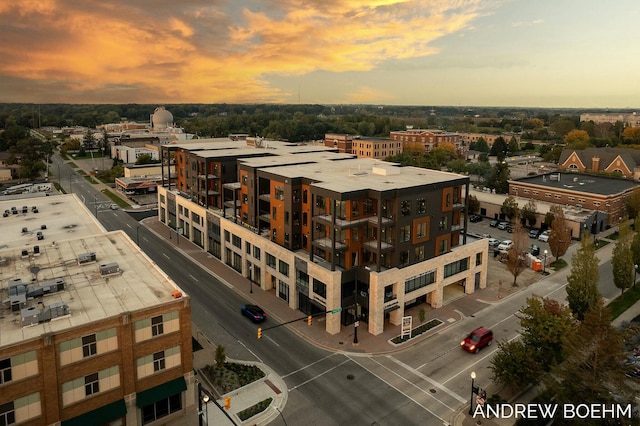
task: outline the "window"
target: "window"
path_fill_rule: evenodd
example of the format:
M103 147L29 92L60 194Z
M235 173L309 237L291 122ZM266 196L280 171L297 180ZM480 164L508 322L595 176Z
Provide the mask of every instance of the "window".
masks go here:
M14 402L10 400L10 402L0 405L0 425L4 426L14 424L16 423L14 407Z
M153 360L154 372L157 372L165 369L165 355L164 351L159 351L161 352L154 353L153 356Z
M439 242L439 252L440 254L445 253L448 251L448 240L446 239L444 239Z
M245 187L248 183L248 175L242 175L242 185L245 185Z
M401 215L403 216L407 216L411 214L411 201L407 200L401 202Z
M448 218L447 216L443 216L440 221L439 224L439 229L442 230L447 229L448 227Z
M476 266L482 265L482 262L483 254L484 253L480 252L476 254Z
M405 282L405 294L434 283L436 279L436 270L432 270L406 279Z
M235 247L240 248L241 248L242 244L242 241L240 237L234 234L232 236L232 243Z
M321 196L316 196L316 206L321 209L325 209L325 198Z
M261 256L261 249L258 247L254 246L253 249L253 257L258 260L260 260Z
M97 354L97 350L96 335L95 334L91 335L82 337L82 341L83 357L88 357Z
M406 225L401 227L400 228L400 242L405 242L409 241L411 236L410 225Z
M353 217L357 217L359 214L359 205L358 201L351 201L351 211L352 209L351 216Z
M446 207L450 207L451 205L451 193L447 192L445 198L445 205Z
M282 187L276 186L275 189L275 199L282 201L284 200L284 188Z
M85 376L85 396L90 396L99 392L99 380L98 373L94 373L87 376Z
M289 275L289 265L281 260L279 260L279 272L285 276L288 277Z
M418 246L420 247L415 247L415 258L417 262L422 261L425 259L425 255L424 246Z
M12 358L5 358L7 359L0 360L0 384L7 383L5 382L9 382L12 380L11 359Z
M285 224L289 224L289 217L290 215L288 211L285 211L284 216L284 222Z
M374 211L373 200L369 199L365 199L363 202L363 208L364 214L372 214Z
M248 202L248 195L246 194L242 194L242 202L243 204L247 204Z
M281 280L279 280L279 285L278 294L279 298L280 298L288 302L289 300L289 287L287 283Z
M274 207L272 207L272 219L276 220L277 218L277 209L274 205Z
M416 201L417 207L417 213L420 214L424 214L426 211L426 200L423 196L422 198L418 198Z
M153 317L151 320L152 336L156 336L161 335L164 333L163 324L163 318L160 314L160 316Z
M179 411L182 409L182 397L181 393L179 393L158 401L142 408L142 423L143 425L154 422L159 419Z
M192 214L192 221L200 225L201 223L201 216L194 212Z
M426 237L427 226L427 223L423 221L424 222L417 223L416 228L416 234L417 232L416 238L418 238L418 239Z
M326 298L326 284L314 278L313 281L313 292L319 296Z
M226 242L230 242L230 232L226 230L224 232L224 237Z
M306 204L307 202L308 204L308 192L306 189L302 191L302 202Z
M245 249L247 254L251 254L251 244L247 242L245 244Z
M275 256L271 255L270 253L266 253L266 265L274 269L276 268L276 260Z
M458 261L445 265L444 270L444 278L446 278L461 272L468 270L469 264L469 258L465 258Z
M307 226L308 224L308 214L307 212L303 212L302 215L302 226Z
M409 252L408 250L406 251L401 251L400 254L400 261L399 259L400 266L408 265L409 263Z

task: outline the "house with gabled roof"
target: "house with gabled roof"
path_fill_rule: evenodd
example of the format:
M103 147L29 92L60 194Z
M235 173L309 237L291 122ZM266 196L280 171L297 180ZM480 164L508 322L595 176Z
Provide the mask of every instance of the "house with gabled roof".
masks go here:
M626 178L636 180L640 180L640 150L627 148L619 148L606 147L602 148L587 148L583 150L564 149L560 157L557 169L580 172L591 172L618 173Z

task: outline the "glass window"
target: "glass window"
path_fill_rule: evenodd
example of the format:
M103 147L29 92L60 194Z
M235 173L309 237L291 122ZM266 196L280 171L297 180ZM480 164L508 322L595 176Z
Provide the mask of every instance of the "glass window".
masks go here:
M0 384L8 382L12 380L11 359L12 358L8 358L0 360Z
M272 207L272 219L276 220L277 218L277 209L274 205L274 207Z
M278 296L282 299L288 302L289 300L289 287L287 283L281 280L279 280L279 285Z
M411 234L410 225L407 225L400 227L400 242L406 242L410 240L411 236Z
M401 215L404 216L409 216L411 213L411 201L407 200L401 202Z
M400 261L400 266L408 265L409 263L409 252L408 250L406 251L401 251L400 254L400 258L399 263Z
M230 232L226 230L225 229L224 234L225 240L226 242L230 242Z
M484 253L480 252L476 254L476 266L481 265L482 263L483 254Z
M0 405L0 425L6 425L16 424L14 403L15 402L11 401Z
M326 298L326 291L327 287L326 284L314 278L313 281L313 292L319 296Z
M417 213L420 214L424 214L426 211L426 199L423 197L416 199L417 207Z
M153 354L153 358L154 372L156 372L165 369L165 354L163 350L159 352Z
M95 394L99 392L99 382L98 373L94 373L87 376L85 376L85 395L88 396Z
M275 199L282 201L284 200L284 188L282 187L276 186L275 189Z
M417 262L422 261L425 259L425 255L424 246L418 246L420 247L415 247L414 252L415 250L415 257Z
M248 242L246 242L245 245L245 249L247 254L251 254L251 247L252 247L250 243Z
M88 357L97 354L97 350L96 335L95 334L91 335L82 337L83 357Z
M405 282L405 293L408 293L418 289L426 286L435 282L436 278L436 270L432 270L406 279Z
M182 409L182 397L181 393L179 393L158 401L142 408L142 423L143 425L154 422L161 418L179 411Z
M153 317L151 320L152 326L152 335L155 336L162 335L163 333L163 318L160 314L160 316Z
M281 260L279 260L279 272L285 276L288 277L289 275L289 265L285 262Z
M253 257L258 260L260 260L261 256L261 249L258 247L254 246L253 249Z
M271 255L270 253L266 253L266 262L267 266L271 267L271 268L275 269L276 265L276 260L275 256Z
M232 236L232 243L235 247L240 248L241 248L242 242L241 238L238 236L234 234Z

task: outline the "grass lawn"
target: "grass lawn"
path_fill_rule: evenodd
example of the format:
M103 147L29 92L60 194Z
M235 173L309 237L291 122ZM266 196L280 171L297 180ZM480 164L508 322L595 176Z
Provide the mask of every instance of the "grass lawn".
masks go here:
M640 299L640 284L635 287L627 290L621 295L612 300L608 305L609 310L610 308L612 320L619 316Z

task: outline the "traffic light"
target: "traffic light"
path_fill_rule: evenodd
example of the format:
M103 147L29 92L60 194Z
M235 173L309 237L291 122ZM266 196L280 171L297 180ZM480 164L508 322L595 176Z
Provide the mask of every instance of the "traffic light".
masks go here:
M307 322L310 327L312 324L312 317L310 314L307 318Z
M231 407L231 398L229 397L225 397L224 404L226 410L229 410Z
M262 328L258 328L257 333L257 338L260 339L261 339L262 335Z

